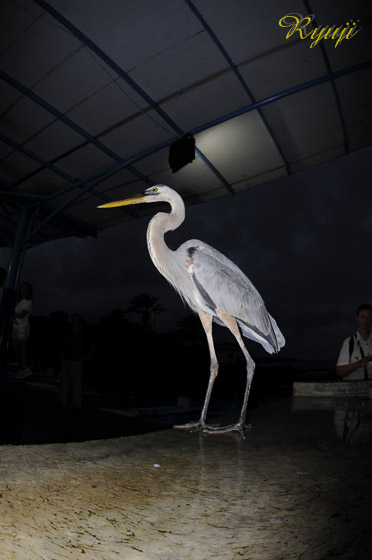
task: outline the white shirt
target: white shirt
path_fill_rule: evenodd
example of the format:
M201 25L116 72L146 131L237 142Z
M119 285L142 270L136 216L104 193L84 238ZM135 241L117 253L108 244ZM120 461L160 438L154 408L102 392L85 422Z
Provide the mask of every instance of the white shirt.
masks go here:
M347 365L359 361L362 357L360 347L362 348L363 354L365 357L372 354L372 332L366 342L360 335L358 330L356 336L356 341L354 337L354 345L352 354L350 359L349 350L349 342L351 337L349 337L344 341L338 358L337 365ZM364 368L362 367L342 378L346 380L364 380ZM368 377L372 380L372 362L369 362L367 367Z
M31 312L32 308L32 301L30 300L23 299L18 302L18 303L15 308L15 313L19 313L24 310L27 310L27 314L22 317L19 317L15 318L15 324L18 326L25 326L25 327L29 326L29 316Z

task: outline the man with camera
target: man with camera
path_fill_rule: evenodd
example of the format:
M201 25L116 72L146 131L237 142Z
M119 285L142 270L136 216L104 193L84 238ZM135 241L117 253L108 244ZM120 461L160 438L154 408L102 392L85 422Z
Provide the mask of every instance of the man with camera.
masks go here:
M358 326L356 333L346 339L343 343L338 359L336 367L336 374L346 380L363 380L372 379L372 334L371 330L372 320L372 305L364 303L358 306L356 313L356 319Z

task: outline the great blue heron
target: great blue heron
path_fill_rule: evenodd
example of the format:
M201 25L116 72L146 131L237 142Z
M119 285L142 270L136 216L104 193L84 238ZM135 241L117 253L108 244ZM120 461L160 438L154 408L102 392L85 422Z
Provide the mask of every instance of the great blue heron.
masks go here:
M192 310L198 314L207 337L210 356L210 377L204 403L199 421L181 426L188 429L216 432L238 431L244 435L245 416L255 365L244 344L241 334L259 343L270 353L278 352L286 342L275 321L267 311L260 295L252 283L235 264L214 248L199 240L188 240L173 252L164 241L164 234L179 227L185 219L185 207L181 196L166 185L156 185L135 196L99 206L99 208L109 208L143 203L168 202L172 208L170 213L159 212L150 221L147 232L147 240L149 252L154 264L162 275L166 278ZM218 364L212 334L212 321L227 327L235 337L245 357L247 366L247 379L242 408L238 422L230 426L220 427L206 425L207 412L214 382L218 372Z

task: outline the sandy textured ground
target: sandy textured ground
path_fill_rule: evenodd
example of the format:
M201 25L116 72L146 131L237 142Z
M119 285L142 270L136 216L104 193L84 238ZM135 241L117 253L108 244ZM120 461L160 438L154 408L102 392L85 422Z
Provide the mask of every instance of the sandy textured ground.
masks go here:
M60 560L64 559L107 560L121 559L178 560L240 559L249 560L309 560L342 559L369 560L372 556L371 520L372 472L372 445L367 436L347 442L338 438L334 411L294 409L289 400L252 411L253 428L245 440L233 435L215 435L203 436L172 430L131 437L81 443L0 447L0 560Z

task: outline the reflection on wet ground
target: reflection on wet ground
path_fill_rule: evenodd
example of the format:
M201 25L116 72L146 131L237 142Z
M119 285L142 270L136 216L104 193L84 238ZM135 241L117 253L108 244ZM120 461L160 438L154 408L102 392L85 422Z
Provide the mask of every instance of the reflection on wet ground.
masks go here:
M293 410L298 412L307 410L330 411L334 414L334 426L337 437L347 442L357 441L372 442L372 399L356 398L293 398Z
M172 430L107 440L46 445L4 446L0 448L0 516L2 527L0 534L0 559L59 560L65 559L108 560L118 559L177 560L184 558L196 560L325 560L335 558L343 560L369 560L372 556L371 518L372 472L372 449L370 439L371 406L369 401L345 402L288 398L251 410L249 420L253 425L245 440L236 435L201 435Z

